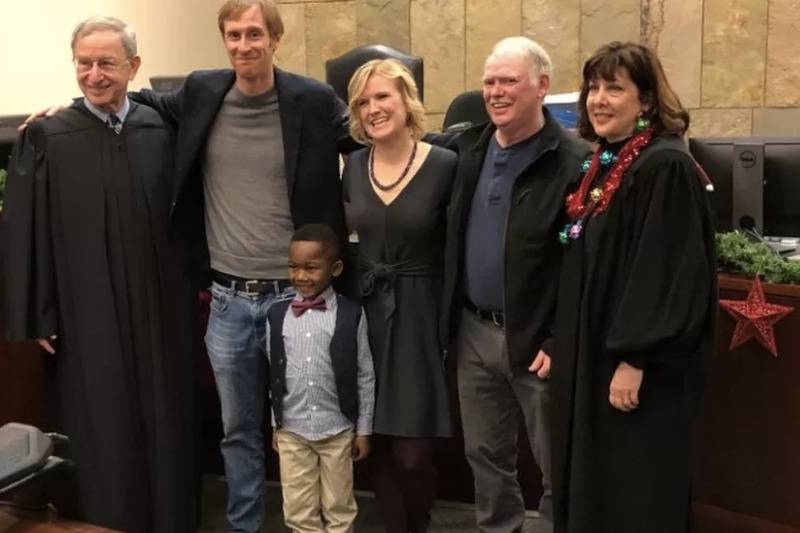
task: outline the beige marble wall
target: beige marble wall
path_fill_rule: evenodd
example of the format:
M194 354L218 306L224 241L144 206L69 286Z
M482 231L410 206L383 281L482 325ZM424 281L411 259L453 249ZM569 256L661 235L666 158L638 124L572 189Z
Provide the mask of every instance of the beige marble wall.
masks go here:
M703 107L757 107L763 105L767 38L767 2L760 0L705 0L704 5L702 80L701 103Z
M612 40L631 40L646 43L657 51L672 85L692 115L692 136L800 135L800 18L800 0L320 0L286 1L282 7L293 21L286 33L299 32L300 36L287 35L279 59L289 68L322 78L325 61L350 46L380 42L425 58L425 91L430 127L438 127L449 102L462 91L479 88L484 59L495 42L504 37L521 33L538 41L550 52L554 63L552 92L567 92L579 89L581 63L599 46ZM305 10L305 17L298 17L297 10Z
M499 10L496 0L466 0L465 48L465 89L470 90L480 88L484 62L496 42L508 36L519 35L522 30L521 24L522 14L522 0L507 0Z
M424 58L425 64L425 100L426 110L430 113L440 113L446 111L448 105L454 96L465 90L465 0L411 0L411 53Z
M769 16L768 23L769 31L767 43L765 104L769 106L800 106L800 40L798 36L800 32L800 0L771 0L769 6Z
M701 84L703 0L641 0L641 41L647 44L658 53L670 83L680 96L683 105L689 108L700 107Z
M359 43L381 43L402 50L410 50L410 14L409 10L410 0L362 0L357 3L357 33L356 37Z
M739 109L707 108L692 110L689 134L692 137L713 137L746 136L750 135L752 128L752 109Z
M640 36L640 0L580 0L580 32L579 39L581 51L581 60L587 59L598 47L611 41L638 41ZM549 0L548 3L560 3L560 0Z
M356 34L357 21L356 16L357 11L355 2L330 2L328 3L309 3L305 9L305 25L307 74L318 79L325 79L325 63L326 59L340 55L353 48L357 45Z
M581 48L581 0L522 0L522 33L540 43L550 54L553 65L551 84L551 93L570 92L578 89L580 82Z
M431 127L438 127L450 101L462 91L479 88L484 59L496 40L521 33L538 41L551 53L554 64L551 92L566 92L579 89L581 63L600 45L612 40L631 40L647 43L657 51L673 86L693 116L692 135L797 135L800 120L800 0L277 0L287 29L277 54L279 66L323 80L325 61L361 44L381 43L425 57L425 101ZM37 20L37 13L47 12L44 29L33 42L25 33L24 25L10 25L0 33L0 65L14 74L4 83L0 114L25 114L50 103L66 100L76 92L67 43L73 25L80 19L95 13L113 13L132 23L138 29L143 66L131 88L146 86L150 75L183 74L198 68L216 68L228 65L216 26L216 11L223 0L176 0L166 3L155 0L34 0L9 4L8 20ZM54 58L47 68L29 60L33 56ZM33 43L28 53L18 53L20 42Z

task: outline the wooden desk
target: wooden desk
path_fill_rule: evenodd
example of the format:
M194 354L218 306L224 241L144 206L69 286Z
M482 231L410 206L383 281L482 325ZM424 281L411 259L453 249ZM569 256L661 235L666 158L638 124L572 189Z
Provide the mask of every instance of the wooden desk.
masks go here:
M0 426L10 422L17 422L40 426L44 423L43 367L43 352L35 342L17 343L9 343L4 340L0 339Z
M706 392L697 457L697 473L694 489L696 530L703 532L746 533L800 533L800 286L763 284L768 302L796 307L794 311L774 326L779 355L777 359L753 339L731 352L728 348L735 322L723 309L719 313L716 354ZM751 280L720 274L720 297L724 299L745 299L751 284Z
M117 531L88 524L69 521L59 520L51 522L46 522L23 519L18 518L10 514L0 510L0 532L7 533L121 533Z

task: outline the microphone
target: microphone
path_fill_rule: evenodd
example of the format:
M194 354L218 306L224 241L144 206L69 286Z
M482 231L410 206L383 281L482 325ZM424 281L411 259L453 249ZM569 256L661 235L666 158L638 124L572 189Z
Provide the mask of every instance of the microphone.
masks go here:
M763 237L759 234L755 228L756 225L755 220L752 216L746 215L739 218L739 226L743 231L748 232L752 232L759 238L757 239L763 240Z
M795 246L782 246L782 242L771 242L758 232L755 226L755 222L754 218L748 215L743 215L739 221L739 226L741 230L751 241L764 244L766 246L777 256L783 258L783 253L790 253L795 250Z

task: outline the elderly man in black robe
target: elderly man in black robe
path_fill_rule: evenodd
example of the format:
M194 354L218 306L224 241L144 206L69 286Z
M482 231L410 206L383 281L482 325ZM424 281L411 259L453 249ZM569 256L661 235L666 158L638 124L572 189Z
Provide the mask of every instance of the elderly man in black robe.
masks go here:
M61 425L70 437L85 520L125 532L193 532L197 520L193 428L190 295L172 258L167 232L173 167L171 137L156 111L128 101L126 92L140 65L134 31L117 18L91 18L77 25L71 41L78 84L85 97L54 118L31 124L16 144L12 155L3 220L5 334L9 340L35 339L52 355Z

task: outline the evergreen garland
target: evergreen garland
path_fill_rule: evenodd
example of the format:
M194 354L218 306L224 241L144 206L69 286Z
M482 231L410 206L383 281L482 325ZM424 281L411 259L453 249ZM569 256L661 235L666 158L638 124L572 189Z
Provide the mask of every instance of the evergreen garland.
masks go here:
M800 284L800 261L789 261L781 257L773 251L764 243L751 241L747 236L740 232L716 233L716 248L719 270L744 274L752 277L759 273L763 281L771 283Z

